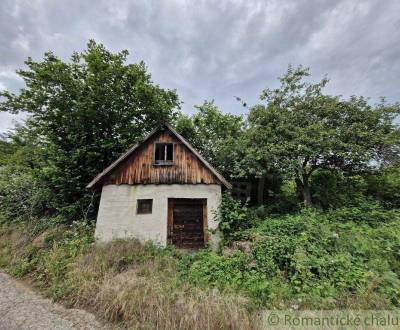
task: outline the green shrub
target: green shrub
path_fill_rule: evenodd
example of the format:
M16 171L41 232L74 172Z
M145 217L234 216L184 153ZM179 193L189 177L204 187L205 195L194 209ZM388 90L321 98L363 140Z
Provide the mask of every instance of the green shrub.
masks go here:
M221 290L232 289L245 292L261 305L271 307L296 301L306 306L320 307L334 306L347 297L357 297L358 306L399 306L399 290L397 284L400 278L400 217L398 212L385 210L377 203L364 204L359 208L344 208L326 213L310 209L306 209L297 214L278 216L265 219L253 228L247 228L236 234L239 238L247 237L251 245L251 252L246 253L236 250L231 251L228 255L220 255L207 251L185 256L180 260L179 267L182 277L197 285L213 285ZM374 293L374 301L368 301L367 297ZM371 282L376 283L371 288Z
M88 251L94 241L93 236L93 228L91 224L84 222L76 222L71 225L59 231L52 231L45 238L45 243L50 249L43 251L39 251L35 255L35 271L38 275L38 279L41 286L46 288L52 294L53 298L59 298L66 294L69 286L65 281L65 277L72 262L79 256Z
M330 210L327 215L331 222L347 222L351 221L357 223L366 223L372 226L378 226L384 223L400 218L400 211L396 209L390 210L385 209L379 202L363 200L357 206L340 208L336 210Z
M45 202L46 198L46 189L32 176L31 172L25 169L13 168L4 166L0 168L0 211L4 221L27 221L42 214L46 208Z
M359 201L365 199L365 194L367 185L363 177L359 176L346 176L340 171L316 170L311 177L311 189L313 204L326 210L332 208L337 208L347 206L357 205Z
M200 285L211 284L221 288L231 287L236 288L240 287L243 280L243 274L249 270L249 259L246 255L239 251L232 255L228 258L209 251L203 251L196 253L183 256L180 263L180 269L183 277L189 278L191 282Z
M11 275L17 277L17 278L21 278L31 272L34 268L31 262L27 261L29 260L19 260L15 263L10 265L9 270Z
M388 208L400 208L400 167L398 164L397 166L393 166L377 172L370 175L366 176L367 189L366 194L373 197L378 200Z
M251 224L248 216L247 218L246 208L241 205L239 201L235 200L229 193L224 193L221 200L220 207L217 214L218 219L219 223L219 229L223 236L223 243L227 243L233 240L238 238L242 229L249 228Z

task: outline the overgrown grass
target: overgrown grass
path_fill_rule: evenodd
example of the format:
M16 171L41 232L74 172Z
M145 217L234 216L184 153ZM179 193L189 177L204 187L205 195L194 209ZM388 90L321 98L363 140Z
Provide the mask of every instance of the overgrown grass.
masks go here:
M31 278L46 295L67 305L88 309L105 320L136 328L183 329L260 329L262 309L298 309L390 309L400 307L400 213L397 209L387 210L373 203L332 211L304 210L295 214L262 217L261 213L248 224L241 225L232 221L233 217L227 217L234 232L219 253L205 250L194 253L187 253L171 248L163 249L151 244L143 245L134 240L118 241L103 245L93 244L93 226L79 221L71 226L60 225L49 228L39 233L26 224L3 224L0 231L0 265L14 276ZM255 214L252 210L242 217L243 222Z
M78 223L70 227L59 227L50 229L37 236L31 236L29 228L19 225L3 225L0 232L0 256L1 266L6 268L12 275L19 277L29 277L48 296L69 306L84 308L93 312L106 321L114 322L135 328L182 329L260 329L260 316L258 310L249 298L229 290L222 292L216 288L202 288L194 286L184 279L177 270L177 265L183 254L173 249L162 249L150 244L143 245L134 240L118 241L103 245L94 245L91 226Z

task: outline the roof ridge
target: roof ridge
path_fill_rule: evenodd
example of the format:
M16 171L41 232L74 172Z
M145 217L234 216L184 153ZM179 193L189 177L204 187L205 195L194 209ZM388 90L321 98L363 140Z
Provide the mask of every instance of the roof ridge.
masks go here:
M93 188L106 176L135 151L139 146L145 142L159 130L164 126L168 128L190 151L194 153L197 158L209 169L226 188L231 189L232 187L230 183L210 164L206 161L200 153L182 136L178 133L172 125L165 121L162 121L142 140L138 143L135 144L124 153L115 161L107 167L94 178L85 188Z

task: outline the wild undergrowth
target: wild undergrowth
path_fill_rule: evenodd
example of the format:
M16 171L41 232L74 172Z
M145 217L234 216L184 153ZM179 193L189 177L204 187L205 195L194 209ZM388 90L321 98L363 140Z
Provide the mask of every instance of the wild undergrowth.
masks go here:
M255 210L241 210L242 223L232 222L227 211L220 221L227 239L220 254L207 251L184 256L180 263L181 270L189 280L197 285L212 285L220 289L228 288L244 292L261 306L269 308L316 308L320 309L349 308L363 309L392 308L400 306L400 209L386 209L376 202L364 201L357 206L341 208L324 212L316 209L304 209L297 213L275 216L267 215L255 217ZM237 213L238 209L231 208L233 213Z
M32 280L35 286L46 295L71 307L79 307L91 311L104 320L117 323L130 328L187 329L260 329L260 318L259 311L250 299L239 293L229 290L222 291L212 286L207 288L194 286L181 275L177 268L183 253L170 248L162 249L152 244L141 244L135 240L122 240L103 245L93 245L93 230L90 224L76 223L71 226L61 226L49 229L36 236L32 236L29 229L23 225L2 225L0 233L0 266L16 277L24 277Z
M23 222L3 222L0 232L0 267L6 269L13 276L31 279L35 285L48 296L67 305L88 309L105 320L134 328L187 329L252 329L261 327L261 314L264 309L390 309L400 307L400 212L396 209L385 209L377 203L365 203L355 207L348 207L327 211L308 209L292 214L270 216L257 210L230 208L243 223L229 222L235 219L226 214L221 220L226 239L222 243L220 251L216 252L207 249L189 253L170 248L161 248L149 243L142 244L135 240L120 240L107 244L94 244L93 225L86 222L77 222L71 225L57 225L39 230L36 224ZM229 235L230 227L235 235Z

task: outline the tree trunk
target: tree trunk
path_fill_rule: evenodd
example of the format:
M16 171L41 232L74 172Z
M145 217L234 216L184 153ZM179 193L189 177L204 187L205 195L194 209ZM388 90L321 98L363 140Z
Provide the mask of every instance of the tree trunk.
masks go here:
M304 205L306 207L311 207L312 205L311 194L309 182L308 177L304 176L302 181L300 178L296 178L296 182L297 188L303 199Z
M257 199L258 205L263 205L264 203L264 191L266 178L263 176L258 180Z
M305 207L310 207L312 206L311 193L309 184L307 179L307 182L304 186L303 184L303 189L302 193Z

